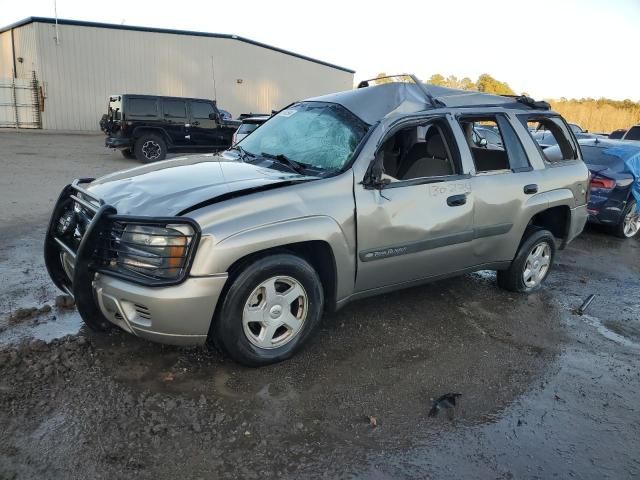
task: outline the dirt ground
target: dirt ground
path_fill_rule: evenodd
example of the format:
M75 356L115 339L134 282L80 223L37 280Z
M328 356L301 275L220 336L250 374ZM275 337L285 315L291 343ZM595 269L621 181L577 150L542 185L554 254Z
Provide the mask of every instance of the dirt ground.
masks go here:
M85 330L75 310L55 307L56 290L47 277L42 260L42 244L47 218L60 189L74 177L99 175L137 164L103 148L101 136L0 131L0 354L0 478L110 478L332 478L370 479L479 478L519 479L536 478L626 479L640 476L640 241L623 241L590 228L557 257L555 267L542 291L525 297L497 289L493 272L481 272L354 303L323 320L320 330L302 352L288 362L260 369L245 369L209 350L168 347L143 341L119 331L100 335ZM452 422L444 415L428 418L432 398L448 392L462 393ZM591 293L598 295L586 315L580 316L571 312Z

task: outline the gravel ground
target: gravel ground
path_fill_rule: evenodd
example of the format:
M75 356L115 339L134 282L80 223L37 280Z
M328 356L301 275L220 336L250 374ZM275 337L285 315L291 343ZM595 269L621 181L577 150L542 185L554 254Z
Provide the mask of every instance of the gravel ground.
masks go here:
M37 132L0 132L0 336L0 479L29 478L364 478L636 478L640 473L640 371L640 243L636 240L624 241L590 229L560 254L544 289L527 297L498 290L493 272L482 272L357 302L324 319L318 334L300 354L286 363L259 369L245 369L211 351L154 345L118 331L98 335L85 330L75 310L54 306L57 292L44 271L41 250L47 217L59 190L75 176L96 176L135 164L101 147L101 136L48 134ZM444 415L428 418L432 398L448 392L462 393L452 422ZM586 316L571 313L590 292L598 295Z

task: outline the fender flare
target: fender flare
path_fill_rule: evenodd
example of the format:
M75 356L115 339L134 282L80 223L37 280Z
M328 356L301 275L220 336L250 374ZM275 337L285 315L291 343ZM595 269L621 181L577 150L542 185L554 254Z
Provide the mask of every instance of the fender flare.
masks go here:
M217 275L227 272L234 263L250 255L275 248L312 241L322 241L328 244L335 259L336 271L336 300L346 297L353 292L356 267L356 257L355 246L349 242L347 236L335 219L328 216L310 216L286 220L259 226L238 232L220 240L215 239L213 235L208 235L204 231L191 272L191 276Z

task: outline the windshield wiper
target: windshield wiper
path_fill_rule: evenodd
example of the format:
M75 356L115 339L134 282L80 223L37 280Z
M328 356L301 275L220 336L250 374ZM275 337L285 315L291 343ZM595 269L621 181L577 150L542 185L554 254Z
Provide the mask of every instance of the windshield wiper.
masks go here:
M284 165L288 167L295 172L301 174L305 175L305 167L299 163L289 158L283 154L274 154L263 152L262 151L261 156L270 159L275 160Z

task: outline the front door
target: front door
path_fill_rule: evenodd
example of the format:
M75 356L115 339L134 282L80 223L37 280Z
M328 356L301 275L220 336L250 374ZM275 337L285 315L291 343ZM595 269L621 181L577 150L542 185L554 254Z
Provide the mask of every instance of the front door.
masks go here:
M470 187L469 176L463 172L459 153L448 122L442 117L430 119L423 124L399 129L386 138L378 150L376 160L384 166L384 179L389 182L384 188L368 188L358 182L354 188L357 212L358 268L355 290L363 291L407 283L458 272L474 264L469 246L473 239L473 223L474 197Z
M198 147L216 149L220 149L227 148L231 142L225 140L224 130L218 122L220 118L215 108L211 102L201 101L191 101L191 139L193 144Z

